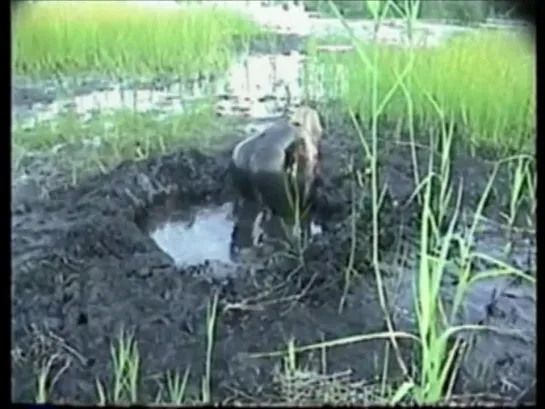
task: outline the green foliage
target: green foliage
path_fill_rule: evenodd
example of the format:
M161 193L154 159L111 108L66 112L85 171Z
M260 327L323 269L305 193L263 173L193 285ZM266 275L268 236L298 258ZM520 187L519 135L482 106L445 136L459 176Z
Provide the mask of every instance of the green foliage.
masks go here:
M255 23L234 11L204 7L182 7L178 10L142 7L127 2L101 1L47 1L26 7L15 17L14 32L14 46L15 72L19 74L42 75L79 73L87 71L95 71L119 74L143 74L151 72L190 74L206 69L212 71L226 68L238 42L261 32Z
M505 8L501 3L482 0L427 0L420 2L420 9L419 18L439 19L456 21L462 23L482 22L487 18L507 14L510 10ZM366 0L333 0L333 2L345 18L360 18L373 19L372 14L366 5ZM325 15L332 15L328 2L328 0L306 1L305 6L308 10L322 13ZM404 9L407 0L398 0L393 1L399 8ZM386 18L401 18L392 11L387 14ZM381 3L386 3L386 0L380 0Z
M435 48L413 50L414 60L406 49L381 45L360 44L367 56L377 50L378 91L380 101L390 92L407 66L413 64L406 81L414 109L414 120L426 129L430 126L437 126L437 112L428 99L431 95L442 108L445 116L464 129L474 145L500 147L511 152L532 152L534 148L536 104L535 93L535 57L520 37L512 33L494 32L485 32L454 38L445 45ZM374 71L360 61L360 56L355 52L342 55L332 55L322 54L317 57L319 63L325 64L328 81L338 83L341 75L347 84L343 96L347 104L364 118L370 118L372 105L369 87ZM392 119L407 118L407 106L404 93L398 88L385 107L384 116ZM344 66L343 74L339 74L339 66Z

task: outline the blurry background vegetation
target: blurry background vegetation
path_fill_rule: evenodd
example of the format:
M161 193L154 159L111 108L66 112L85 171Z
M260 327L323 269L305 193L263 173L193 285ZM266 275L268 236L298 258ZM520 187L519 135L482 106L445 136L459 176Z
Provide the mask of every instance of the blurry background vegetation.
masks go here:
M514 14L515 10L511 4L481 0L441 0L437 1L422 1L420 4L420 12L417 18L432 19L440 19L465 24L477 23L482 22L489 18L508 18ZM333 2L339 9L345 18L372 18L364 1L344 0L333 0ZM304 1L305 6L308 11L314 11L326 15L330 14L330 8L328 4L328 0L314 0L310 1ZM407 0L394 0L400 8L404 8ZM400 16L386 16L392 18Z
M507 19L512 17L517 14L516 8L508 1L474 0L428 0L420 2L420 9L417 18L430 19L435 19L460 24L472 24L484 22L488 19ZM366 4L366 0L332 0L345 19L371 19L372 17ZM321 15L334 17L328 4L329 0L298 0L304 3L306 10L310 12L319 12ZM401 9L405 8L407 3L411 4L412 0L393 0ZM265 0L260 3L276 4L289 3L293 1L279 0ZM394 15L387 15L386 18L397 18L400 16ZM182 3L189 1L187 0L176 0ZM196 0L188 0L195 3Z

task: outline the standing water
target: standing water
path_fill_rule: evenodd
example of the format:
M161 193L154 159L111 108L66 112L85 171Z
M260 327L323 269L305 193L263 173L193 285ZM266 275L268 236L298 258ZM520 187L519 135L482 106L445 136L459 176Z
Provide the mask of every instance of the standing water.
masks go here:
M64 113L74 114L84 121L89 120L97 112L104 113L130 109L137 112L152 112L159 117L166 117L196 109L213 100L219 115L242 116L258 121L271 120L277 117L285 107L287 86L294 105L298 104L305 94L315 100L326 98L326 86L328 97L344 92L346 73L343 66L334 67L336 72L327 71L311 57L301 54L304 39L308 35L325 38L345 33L343 28L335 19L307 18L310 28L308 33L298 33L295 21L289 29L290 36L296 35L298 44L288 53L264 53L243 55L235 62L224 76L218 77L201 75L197 78L155 78L129 82L125 81L117 82L107 78L65 78L62 85L55 81L38 82L16 78L12 88L14 128L20 127L31 128L44 121L50 121ZM400 46L407 45L407 35L399 24L384 25L376 34L371 20L348 22L356 35L366 41L375 41ZM414 41L421 47L437 46L459 32L471 31L466 28L446 25L424 23L415 26ZM343 52L351 47L347 44L342 46L318 45L318 52L327 53ZM285 17L296 12L275 8L278 13L266 13L269 17L276 16L276 21L291 21ZM259 16L264 13L262 9L255 18L260 21ZM283 32L273 24L270 28Z

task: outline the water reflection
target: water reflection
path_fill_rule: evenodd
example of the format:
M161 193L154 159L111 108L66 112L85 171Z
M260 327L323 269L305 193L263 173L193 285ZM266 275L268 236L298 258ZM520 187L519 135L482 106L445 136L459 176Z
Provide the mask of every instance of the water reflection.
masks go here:
M341 64L323 64L313 56L304 55L297 51L302 43L302 37L299 45L291 47L288 53L275 52L241 55L224 74L219 77L201 74L196 78L165 78L150 80L140 79L139 84L84 77L62 79L63 85L50 81L34 82L16 78L12 91L14 127L32 128L42 121L50 121L64 113L74 113L83 121L89 120L95 112L105 113L128 109L137 112L155 112L159 118L197 109L204 104L214 103L217 114L255 118L272 118L284 109L286 100L285 87L289 87L292 103L298 104L304 96L314 100L337 97L346 91L346 67ZM402 21L386 22L376 33L371 21L349 21L355 35L365 41L373 41L400 46L404 46L408 37ZM419 47L439 46L456 34L475 31L469 28L442 24L418 22L414 28L413 37ZM323 45L317 47L318 53L344 52L349 44L327 44L327 39L337 37L346 31L333 19L311 18L312 35L325 39L320 41Z

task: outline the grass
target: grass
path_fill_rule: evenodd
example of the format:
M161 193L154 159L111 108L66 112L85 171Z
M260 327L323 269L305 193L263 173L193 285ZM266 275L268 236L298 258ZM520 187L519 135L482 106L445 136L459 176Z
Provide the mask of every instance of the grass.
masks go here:
M141 402L139 393L141 380L140 374L141 360L137 341L130 330L121 329L110 347L113 375L111 383L106 384L104 380L96 379L97 406L137 404ZM159 391L153 402L155 405L206 404L212 404L211 389L212 356L214 344L218 298L216 293L209 302L207 310L206 356L200 392L189 390L188 383L191 373L187 367L183 375L177 372L168 372L155 377L159 385ZM66 362L57 373L52 373L52 363L59 357L54 357L43 365L37 379L36 390L36 403L49 403L49 395L57 380L67 368L70 363Z
M236 123L228 118L216 118L210 105L204 104L185 114L162 118L151 112L135 114L132 110L120 110L109 113L99 113L84 123L76 113L66 113L58 116L54 122L41 122L31 129L17 128L12 133L12 143L16 173L18 168L17 163L26 157L32 156L57 157L56 164L64 168L69 184L76 185L82 178L97 172L105 173L124 160L144 160L153 155L165 154L181 148L220 149L231 141L225 136L233 131Z
M14 65L16 74L44 76L60 73L64 75L88 71L117 75L158 73L187 75L197 73L203 70L220 71L227 66L238 44L261 32L254 22L233 11L203 7L182 7L178 10L134 6L134 2L106 1L49 1L37 3L19 10L14 23Z
M453 128L449 123L467 126L472 143L478 145L487 144L504 150L530 148L535 142L535 81L532 56L513 47L512 38L497 34L461 39L437 50L395 50L379 46L365 47L355 37L335 6L330 2L331 8L352 36L357 52L346 58L349 92L344 96L362 144L362 152L370 163L373 223L373 262L380 300L388 328L388 333L361 336L308 346L295 350L292 345L284 355L289 356L300 351L388 336L406 379L388 398L389 403L407 402L421 404L434 404L452 400L452 387L456 374L457 343L451 346L453 335L463 330L492 330L484 326L455 326L454 321L464 295L472 283L481 279L503 275L517 275L535 284L535 279L486 255L473 252L474 236L496 175L492 175L473 216L471 228L462 236L454 232L460 213L461 190L452 184L450 177ZM413 150L416 144L415 133L425 125L440 129L439 136L431 136L429 142L440 150L441 166L434 172L432 154L427 174L422 177L415 171L415 184L422 189L416 192L421 208L420 245L414 299L417 322L416 340L420 359L416 376L410 374L408 366L398 352L397 338L409 338L412 334L396 332L390 317L380 268L379 241L380 222L378 216L382 198L378 182L378 144L380 119L382 115L397 118L406 118ZM459 266L460 271L455 300L448 313L440 292L442 277L448 265L453 263ZM532 180L532 172L522 165L524 155L519 155L510 197L516 202L525 175ZM471 272L472 261L482 257L496 264L494 268L476 275ZM355 119L355 111L370 122L369 134L365 136ZM461 250L458 259L449 255L449 250L455 241ZM367 3L376 18L380 18L377 1ZM448 214L445 205L454 204L454 214ZM395 3L388 2L382 12L396 7ZM533 197L533 181L526 186ZM446 220L446 232L440 228ZM415 15L420 4L415 1ZM330 61L336 68L339 61ZM414 168L418 165L413 154ZM518 133L519 139L511 140Z
M342 72L345 82L342 97L348 107L358 113L361 118L369 119L373 117L372 88L376 85L377 97L382 103L380 119L402 120L405 129L410 128L409 119L420 129L439 128L441 119L435 105L440 107L442 116L464 131L474 147L492 147L507 153L534 152L535 139L536 91L535 55L522 38L512 33L496 32L483 32L476 34L457 37L441 47L415 50L410 53L398 47L378 46L359 44L360 51L344 54L321 54L316 56L317 64L325 65L326 77L336 82L338 66L346 67ZM367 65L360 57L360 52L368 56L376 56L376 64ZM373 74L376 69L380 74L373 86ZM403 76L405 88L399 86L399 76Z
M512 176L507 224L513 224L522 201L530 201L535 211L535 163L532 154L535 141L535 84L534 57L521 47L518 39L502 33L488 33L456 39L444 47L430 50L402 50L386 47L371 47L351 38L358 52L343 56L335 55L336 61L323 56L314 56L327 67L343 65L347 92L342 96L354 120L355 133L361 142L361 153L369 163L373 238L372 261L387 328L383 333L365 334L301 346L292 341L282 349L253 355L282 358L282 364L276 377L284 387L286 403L301 403L301 395L312 396L319 401L340 404L347 402L434 404L453 401L452 384L459 363L458 356L461 346L454 336L461 331L495 330L489 327L455 325L455 318L467 291L477 280L511 274L535 285L534 278L513 267L474 250L475 235L496 178L496 171L492 174L476 208L469 229L462 234L454 229L461 216L461 190L451 181L452 147L457 137L466 136L474 147L491 146L505 153L497 168L509 166ZM424 139L439 152L437 171L431 166L422 174L414 170L415 185L414 199L419 201L421 216L414 286L414 306L418 323L413 333L397 331L391 320L380 266L379 239L382 190L378 183L378 142L385 118L401 122L413 148L413 167L417 169L414 148ZM75 118L64 117L54 126L44 124L29 131L18 130L14 136L15 148L22 152L50 150L60 143L67 144L96 136L101 141L95 155L88 153L82 168L106 170L123 159L138 159L165 152L188 140L183 135L194 135L194 143L199 145L211 122L211 111L205 108L198 114L160 121L151 114L116 113L111 119L101 115L84 124ZM381 389L369 391L340 377L323 380L317 372L298 366L296 357L309 351L319 351L325 356L328 349L375 339L388 339L389 358L395 359L403 370L403 381L392 385L384 369ZM113 385L106 385L103 380L97 380L97 400L102 404L138 403L140 358L136 339L124 331L112 347ZM206 362L200 391L187 392L190 369L181 367L182 372L164 374L156 404L209 403L214 393L210 378L218 297L211 302L207 316ZM48 58L32 56L27 63L27 72L46 72L55 58L64 62L63 69L92 68L83 49L67 47L69 59L63 54ZM105 59L114 70L140 72L144 70L161 69L176 61L165 53L165 59L137 60L131 62ZM458 267L459 279L453 303L442 300L441 282L447 268L453 265ZM47 402L49 390L61 374L52 374L50 361L37 379L36 401ZM399 354L399 339L410 340L414 345L418 359L415 369ZM476 260L485 260L492 265L489 270L475 274L472 267ZM112 44L103 43L89 55L102 56L113 50ZM350 264L345 270L346 289L357 272ZM365 119L368 126L362 130L355 114ZM193 42L209 34L201 33L191 37ZM123 28L129 33L136 33L130 24ZM459 250L455 257L449 250L454 247ZM467 129L464 133L455 132L455 127ZM105 127L104 122L111 122L115 126ZM430 128L437 130L431 133L423 131ZM122 41L135 45L122 36ZM52 41L59 48L61 41ZM342 19L333 6L332 11Z

